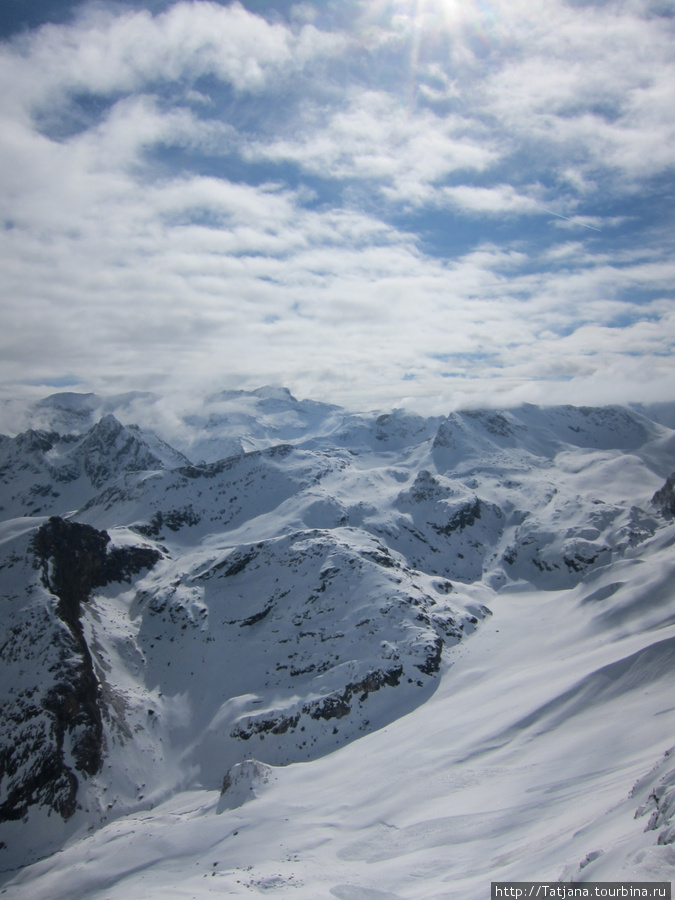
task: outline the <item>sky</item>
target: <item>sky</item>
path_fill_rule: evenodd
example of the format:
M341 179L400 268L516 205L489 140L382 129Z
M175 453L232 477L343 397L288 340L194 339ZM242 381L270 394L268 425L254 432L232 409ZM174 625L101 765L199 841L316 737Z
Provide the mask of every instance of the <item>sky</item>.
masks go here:
M558 403L593 404L665 401L675 399L675 0L366 0L211 2L72 3L67 0L4 0L0 9L0 397L40 396L60 390L114 393L133 389L196 395L219 389L285 385L295 394L358 409L405 407L436 413L460 407Z

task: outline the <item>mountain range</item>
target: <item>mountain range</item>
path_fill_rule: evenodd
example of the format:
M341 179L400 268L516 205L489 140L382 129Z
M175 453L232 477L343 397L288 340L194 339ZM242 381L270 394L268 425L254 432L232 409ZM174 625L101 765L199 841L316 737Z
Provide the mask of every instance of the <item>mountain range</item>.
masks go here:
M675 864L674 670L675 404L656 407L535 407L457 411L431 418L403 410L357 414L268 386L255 391L224 391L178 410L169 401L143 392L106 397L69 393L0 408L6 434L0 437L0 658L0 890L18 898L201 897L213 893L361 900L487 896L490 880L670 881Z

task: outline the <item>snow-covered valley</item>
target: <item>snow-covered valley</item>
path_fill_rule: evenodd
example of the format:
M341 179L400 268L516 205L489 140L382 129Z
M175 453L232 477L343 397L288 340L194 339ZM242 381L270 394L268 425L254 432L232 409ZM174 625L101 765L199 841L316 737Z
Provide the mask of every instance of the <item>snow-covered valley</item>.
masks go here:
M672 409L519 408L426 418L403 412L355 415L275 389L221 394L169 426L149 396L56 395L22 412L21 430L0 439L2 656L0 891L17 898L183 897L272 895L346 900L488 897L490 880L669 881L675 865L675 675L674 506L675 435Z

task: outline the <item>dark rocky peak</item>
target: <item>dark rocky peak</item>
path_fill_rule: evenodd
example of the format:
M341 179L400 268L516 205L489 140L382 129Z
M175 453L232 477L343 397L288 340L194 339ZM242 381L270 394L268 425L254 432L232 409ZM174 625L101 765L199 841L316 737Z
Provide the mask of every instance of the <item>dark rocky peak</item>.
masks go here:
M116 418L113 414L110 413L103 416L93 427L90 432L90 436L96 436L97 440L108 441L115 440L120 433L124 431L124 426Z
M71 447L77 440L74 436L63 436L53 431L46 431L29 429L11 438L5 437L0 446L7 459L11 459L24 464L44 464L48 468L52 465L45 456L58 448L58 453Z
M439 480L435 477L426 469L421 469L418 473L412 486L399 494L399 501L405 503L417 503L433 501L446 498L449 494L447 486L442 485Z
M155 471L190 464L188 459L152 434L145 434L136 426L123 426L113 415L106 415L83 436L30 429L13 437L0 439L0 483L11 486L2 499L3 512L8 516L50 514L82 507L90 497L92 487L99 491L126 474L148 470Z
M99 420L88 432L77 449L77 455L82 461L85 472L95 487L101 487L107 482L125 473L161 469L188 463L187 458L153 436L147 436L136 426L124 426L110 413Z
M58 433L36 430L31 428L15 437L15 446L19 452L28 453L45 453L52 449L55 443L58 439Z
M137 455L138 449L135 437L125 431L124 426L111 414L105 416L93 426L88 431L78 447L78 455L85 462L85 470L95 485L100 486L112 472L114 463L121 455Z
M263 400L281 401L285 403L289 402L294 404L298 402L297 400L288 388L279 386L266 385L252 391L252 395Z
M38 530L33 542L33 549L42 572L43 583L48 590L59 598L57 614L70 628L73 633L81 631L80 619L81 605L87 601L93 588L103 583L107 556L107 547L110 541L109 535L90 526L53 516Z
M109 549L110 537L107 532L98 530L88 525L53 516L37 532L33 541L33 548L45 587L60 599L56 613L70 628L73 633L81 633L80 617L82 604L87 602L93 590L114 581L122 581L146 568L150 568L160 559L160 553L151 547L126 547Z

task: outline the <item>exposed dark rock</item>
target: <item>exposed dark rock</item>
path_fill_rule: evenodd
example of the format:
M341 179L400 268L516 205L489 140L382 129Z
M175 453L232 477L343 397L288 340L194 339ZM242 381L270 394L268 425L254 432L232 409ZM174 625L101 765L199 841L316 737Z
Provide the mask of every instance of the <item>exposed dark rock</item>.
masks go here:
M44 661L49 665L45 679L15 697L2 710L7 740L0 749L0 775L6 779L7 793L0 809L0 821L15 820L25 816L30 806L38 804L50 807L66 819L75 812L78 786L77 772L91 776L101 768L103 733L99 696L99 684L94 674L91 657L79 624L76 630L58 625L46 607L40 615L28 617L19 622L0 652L4 662L19 658L26 664L38 667Z
M396 568L400 566L392 557L388 550L382 544L380 547L374 550L363 551L362 555L366 558L386 568Z
M242 571L256 558L257 554L255 551L241 553L237 551L226 559L227 567L223 573L223 577L231 577L238 574ZM219 566L213 568L221 568L220 564Z
M348 715L351 711L351 706L350 702L352 694L348 687L345 691L340 694L329 695L318 702L314 704L307 704L303 709L311 718L316 720L320 719L329 720L335 718L340 719Z
M236 727L232 733L232 736L243 740L248 740L254 735L269 733L277 735L285 733L296 728L300 719L300 713L293 716L268 717L248 720L245 725L241 724Z
M137 531L145 536L151 537L155 537L159 536L164 527L176 532L185 526L191 527L197 525L201 521L201 517L196 513L191 505L178 509L172 509L165 512L159 510L155 512L147 525L143 525L137 526Z
M401 496L405 498L409 498L412 502L419 503L436 500L444 496L445 492L435 477L427 469L422 469L417 475L413 484L409 491L403 492Z
M90 526L53 517L35 534L32 544L36 567L40 569L43 584L58 600L55 613L66 627L56 627L48 609L36 620L34 616L22 625L14 639L25 643L20 652L25 661L48 653L53 660L49 667L51 684L29 691L17 698L13 708L2 712L15 722L11 730L14 743L0 749L0 774L8 778L7 796L0 807L0 820L15 820L25 816L30 806L40 804L49 806L67 820L77 809L78 774L91 777L100 770L103 759L103 727L101 690L81 621L82 605L89 601L92 590L113 581L123 580L156 562L161 555L151 547L114 548L108 553L109 535ZM3 659L14 652L9 641L0 650Z
M274 604L271 603L261 611L255 614L244 620L240 623L240 627L246 626L250 626L257 623L261 621L270 613L273 608Z
M80 445L77 455L82 459L84 471L93 485L98 488L103 487L109 480L118 476L120 472L137 472L147 470L165 468L164 464L146 443L138 426L124 426L112 415L106 415L90 429ZM181 460L181 456L172 450L172 454Z
M400 682L400 678L403 672L402 666L398 666L394 668L386 671L379 670L369 673L365 678L358 682L348 685L347 688L353 694L374 692L385 686L398 686Z
M385 686L398 686L403 672L403 666L398 666L388 671L378 670L370 673L358 682L347 684L344 690L340 693L334 693L315 702L304 706L303 711L313 719L324 719L341 718L351 713L351 698L358 695L363 701L369 693L374 692Z
M398 686L403 672L403 666L398 666L388 670L377 670L369 673L358 682L350 683L341 691L330 694L316 701L304 704L301 711L291 716L272 717L268 716L252 717L237 725L232 732L232 737L243 740L248 740L255 735L262 735L266 733L278 735L297 729L302 715L306 715L315 720L327 720L344 718L352 712L352 698L357 696L362 703L367 698L369 693L377 691L386 686Z
M440 668L442 653L444 646L443 640L438 636L433 642L426 647L427 655L425 662L416 666L423 674L432 675L438 672ZM477 619L474 618L474 623L477 623Z
M664 754L662 762L656 767L656 771L667 768L657 784L653 785L646 802L636 810L635 818L641 817L649 813L650 817L644 831L659 831L657 843L662 846L675 844L675 770L670 764L672 758L673 748Z
M665 514L670 515L675 515L675 473L673 473L667 479L664 485L652 497L652 504Z
M318 667L314 664L310 664L302 668L290 668L290 674L292 677L296 677L314 672Z
M280 444L268 448L262 451L262 457L270 459L282 459L287 457L294 450L291 444Z
M27 751L38 750L41 754L40 765L29 772L28 776L11 782L5 800L0 806L0 821L17 821L26 815L30 806L39 803L49 806L67 820L75 811L78 781L72 770L63 766L59 753L44 754L42 745L27 744ZM11 780L15 776L22 759L4 750L0 755L0 772Z
M99 704L100 687L94 672L91 655L85 639L80 619L82 603L87 602L93 587L104 583L109 535L92 527L53 517L36 534L33 544L34 551L41 566L43 584L59 598L56 612L71 632L73 654L69 665L65 666L56 685L49 691L43 702L44 709L51 715L56 744L55 752L39 776L43 780L50 777L52 769L58 772L57 780L65 780L69 787L66 798L56 808L65 819L74 813L78 781L64 757L64 739L67 732L71 735L72 753L75 769L92 776L101 768L103 751L103 731L101 710Z
M130 546L126 547L113 547L108 551L103 572L103 580L93 586L98 587L113 582L130 581L131 577L146 569L152 568L161 558L161 553L152 547L145 547Z
M514 565L517 559L517 548L514 546L509 546L504 552L502 558L506 563L510 565Z
M51 516L48 522L39 529L33 541L33 550L42 572L43 585L59 598L57 613L73 632L81 634L80 616L82 603L86 603L93 589L114 582L126 580L146 568L150 568L161 558L161 554L152 547L118 547L107 550L110 538L106 531L99 531L91 526Z
M481 502L477 497L474 502L465 503L453 516L447 524L441 526L431 523L435 531L440 534L448 535L456 531L463 531L466 527L471 527L475 524L476 520L481 518Z
M595 562L598 556L596 555L585 557L577 553L574 557L562 557L569 570L579 573L583 572L587 568Z
M33 541L33 549L42 571L42 581L46 588L59 598L57 614L69 627L73 634L82 635L82 630L80 622L81 604L87 601L93 588L106 583L105 573L109 535L90 526L64 520L58 517L51 517L48 522L39 529Z

